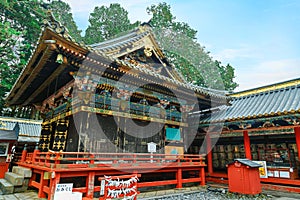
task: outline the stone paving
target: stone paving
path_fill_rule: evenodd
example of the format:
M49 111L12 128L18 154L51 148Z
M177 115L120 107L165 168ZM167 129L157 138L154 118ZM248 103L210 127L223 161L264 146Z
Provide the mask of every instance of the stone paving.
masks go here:
M214 197L217 196L212 193L214 192L210 192L205 188L207 187L198 187L194 186L196 187L188 187L180 189L175 189L163 190L147 192L143 192L139 194L137 199L142 200L148 200L173 199L183 199L200 200L198 199L199 198L195 199L190 195L196 192L202 193L206 193L207 192L210 197ZM1 195L0 193L0 200L45 200L47 199L37 197L37 192L35 191L29 191L22 193L18 193L7 195ZM300 199L300 194L286 193L270 191L264 191L264 195L268 197L264 199L266 199L275 200L296 200ZM227 197L226 199L263 199L265 198L259 198L261 197L245 198ZM94 200L98 200L98 198L94 198ZM270 195L266 195L268 194L272 194L272 196ZM219 199L217 198L212 198L215 199ZM223 196L225 195L220 195ZM206 199L208 198L203 198Z
M0 195L0 200L45 200L47 199L38 198L37 193L36 191L27 191L29 192L19 193L12 194L6 195Z

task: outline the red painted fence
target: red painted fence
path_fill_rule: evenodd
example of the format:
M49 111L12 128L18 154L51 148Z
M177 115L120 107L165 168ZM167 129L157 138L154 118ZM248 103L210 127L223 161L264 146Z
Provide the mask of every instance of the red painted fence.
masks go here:
M38 189L38 198L48 198L48 200L52 200L53 198L56 185L67 178L84 178L85 186L73 187L73 192L83 192L85 200L94 198L94 192L100 192L100 184L96 182L97 178L103 178L104 175L109 176L129 174L139 174L143 175L156 173L160 174L160 179L152 181L142 181L137 184L139 188L143 187L167 185L176 185L177 188L181 188L183 183L198 182L202 185L205 185L204 159L202 155L177 155L134 153L96 153L74 152L40 152L36 149L31 155L24 151L21 159L18 165L33 169L33 175L30 181L30 185ZM175 173L175 179L161 180L161 176ZM193 175L187 177L183 177L183 172Z

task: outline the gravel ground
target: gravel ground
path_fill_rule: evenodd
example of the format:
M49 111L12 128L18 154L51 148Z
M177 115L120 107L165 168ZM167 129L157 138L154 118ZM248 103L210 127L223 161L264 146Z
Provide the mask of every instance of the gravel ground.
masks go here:
M162 197L143 198L143 200L190 200L237 200L268 200L272 199L272 198L262 194L253 196L251 195L242 195L229 193L225 192L226 193L207 191L209 192L198 192L179 194L170 195L166 195Z
M255 195L245 195L230 193L226 191L228 190L223 189L207 188L207 191L190 192L167 195L166 195L158 197L142 198L142 200L271 200L273 196L263 194Z

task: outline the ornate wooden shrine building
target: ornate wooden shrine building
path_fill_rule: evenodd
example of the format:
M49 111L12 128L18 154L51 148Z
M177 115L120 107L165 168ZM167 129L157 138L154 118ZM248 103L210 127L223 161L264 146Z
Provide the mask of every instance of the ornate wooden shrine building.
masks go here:
M183 183L198 182L205 185L205 180L203 156L198 154L194 155L184 154L187 150L198 129L189 124L198 124L197 117L189 117L189 112L200 111L209 111L213 105L219 106L228 104L228 98L223 91L217 91L192 85L186 82L182 76L168 61L162 52L149 26L145 24L123 35L107 41L89 46L79 44L70 37L64 27L52 17L50 21L45 20L45 25L32 56L28 62L7 98L8 104L12 106L33 107L44 117L38 149L33 154L23 151L22 160L17 164L33 169L33 176L29 184L39 189L39 197L46 197L52 200L56 184L68 181L72 178L77 177L75 182L79 184L73 190L83 192L85 197L92 198L95 191L100 191L99 183L97 178L105 175L141 173L142 177L138 187L143 187L165 185L176 185L179 189ZM164 179L159 174L159 179L154 182L148 181L153 179L153 173L164 173ZM156 148L150 150L148 144L155 144Z
M195 110L209 110L212 104L217 105L223 105L227 103L227 98L223 92L214 91L188 84L177 70L167 62L154 37L149 26L145 25L114 39L90 46L76 43L62 26L54 20L45 23L45 28L39 40L36 48L26 67L14 86L7 99L9 105L33 106L42 114L44 119L39 148L43 151L53 150L58 151L121 152L136 152L143 153L147 152L147 143L152 142L156 143L163 153L166 140L175 141L174 145L180 147L178 151L183 153L184 143L184 136L187 132L188 122L188 112ZM157 130L155 133L149 133L155 126Z
M214 125L223 124L223 129L221 134L213 131L207 133L208 144L211 143L216 144L213 149L207 156L208 172L212 178L218 181L220 177L227 178L226 172L226 164L236 158L247 158L251 160L262 161L266 161L266 173L261 182L267 183L299 186L299 179L300 143L300 78L283 82L232 94L231 106L221 106L218 114L211 116L208 114L201 116L200 125L203 133L207 128L207 124ZM286 188L286 190L300 192L299 188ZM193 142L197 143L197 139Z
M150 172L164 173L167 179L162 181L149 182L149 176L140 183L138 187L165 185L172 184L182 188L182 183L197 182L204 184L204 162L200 153L207 153L208 180L219 181L226 178L226 163L235 158L244 158L267 161L270 178L264 179L263 182L300 186L296 173L300 156L299 99L299 79L233 94L229 97L223 92L200 87L187 83L180 73L168 61L162 52L149 26L143 25L134 30L110 40L89 46L79 44L70 37L64 27L52 18L47 21L31 58L7 98L7 103L11 105L35 108L44 118L39 145L40 152L36 151L32 154L24 154L19 165L34 169L34 176L29 184L39 189L39 198L48 195L48 199L52 199L56 184L67 181L71 177L85 177L82 184L73 189L84 193L85 197L92 198L95 191L101 191L96 178L105 174L142 173L142 179ZM148 143L155 143L158 151L150 157ZM274 163L271 159L275 159L275 153L280 153L282 161Z

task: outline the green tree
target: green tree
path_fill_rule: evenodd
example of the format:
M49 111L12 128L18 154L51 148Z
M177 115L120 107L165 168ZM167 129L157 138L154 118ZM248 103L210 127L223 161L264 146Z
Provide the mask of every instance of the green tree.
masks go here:
M11 0L4 0L0 2L0 56L1 54L0 64L0 114L3 114L4 104L4 99L5 95L9 92L20 73L23 67L29 58L31 54L32 48L40 32L40 25L43 14L42 1L36 0L25 1Z
M134 22L136 23L131 24L128 17L128 13L120 4L114 3L108 7L104 6L99 7L95 7L94 11L90 15L89 22L90 24L86 30L84 40L86 44L92 44L96 43L101 42L114 36L118 34L132 29L138 26L139 22Z
M171 12L171 8L170 5L169 5L164 2L165 3L160 3L157 5L152 5L146 9L147 13L152 16L150 23L153 27L168 28L172 27L173 21L174 23L175 18Z
M219 70L223 81L223 83L226 89L230 91L232 91L239 85L236 82L232 81L235 77L234 71L236 70L229 64L228 64L225 66L221 65L221 62L216 60L215 59L215 63Z
M233 81L234 75L234 68L228 64L225 68L219 61L214 61L210 54L206 51L204 47L199 44L196 39L196 35L197 31L190 27L187 23L175 21L176 17L172 15L170 6L165 3L160 3L157 5L153 5L147 8L147 13L151 15L150 25L152 26L159 43L169 61L181 72L188 82L201 86L224 90L232 90L236 88L238 84Z
M17 45L18 41L17 39L21 33L10 27L10 23L6 21L4 23L3 20L0 24L0 58L1 56L0 63L0 114L3 109L4 105L4 98L5 94L9 91L16 78L16 77L20 70L20 68L17 61L16 60L15 48L13 48Z
M71 7L67 3L60 1L52 1L48 7L52 12L56 20L57 20L62 23L62 25L66 27L68 31L68 32L75 41L79 42L83 41L81 34L82 31L78 29L78 27L75 22L73 18L73 16L71 12Z

